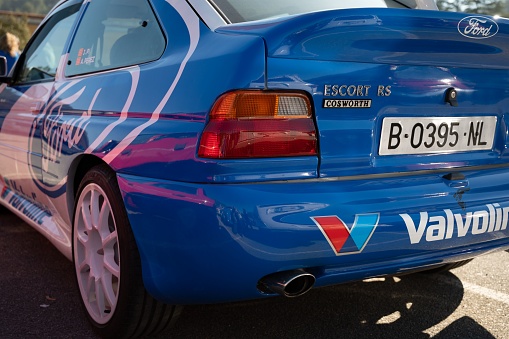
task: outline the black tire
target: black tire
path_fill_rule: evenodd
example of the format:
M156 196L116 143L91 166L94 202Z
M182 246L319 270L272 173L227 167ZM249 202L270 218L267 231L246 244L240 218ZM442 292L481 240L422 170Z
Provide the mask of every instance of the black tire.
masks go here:
M440 266L424 271L426 273L436 273L447 272L453 269L458 268L467 264L473 260L474 259L467 259L469 260L465 260L457 262L447 264Z
M73 259L77 283L82 303L90 321L100 336L108 338L145 337L167 332L180 313L180 306L172 306L158 302L148 294L143 286L140 257L122 200L114 172L105 165L99 165L87 172L80 184L74 209L73 232Z

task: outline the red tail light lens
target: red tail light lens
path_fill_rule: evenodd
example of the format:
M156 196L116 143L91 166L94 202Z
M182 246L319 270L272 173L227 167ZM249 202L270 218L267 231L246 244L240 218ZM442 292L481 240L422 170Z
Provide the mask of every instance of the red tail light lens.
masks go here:
M204 158L227 159L274 157L307 156L317 154L317 143L315 126L312 118L310 101L305 95L298 93L284 93L253 91L236 91L221 96L215 104L210 114L210 119L203 133L199 146L198 155Z

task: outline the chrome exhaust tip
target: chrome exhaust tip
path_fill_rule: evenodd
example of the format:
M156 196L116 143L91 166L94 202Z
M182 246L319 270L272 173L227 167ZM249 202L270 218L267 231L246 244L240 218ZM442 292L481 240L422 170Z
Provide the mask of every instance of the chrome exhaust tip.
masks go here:
M271 274L259 280L257 287L259 291L265 294L278 294L287 297L297 297L303 295L312 288L316 280L316 278L312 274L300 269L298 270L287 271Z

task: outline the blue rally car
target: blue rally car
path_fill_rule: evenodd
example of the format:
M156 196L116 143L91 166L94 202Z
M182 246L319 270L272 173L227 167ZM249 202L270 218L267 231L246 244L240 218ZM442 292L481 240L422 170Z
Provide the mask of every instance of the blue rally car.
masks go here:
M433 0L62 0L51 11L24 50L14 69L0 79L0 202L47 237L74 264L78 289L91 322L103 337L145 336L166 330L179 315L180 305L212 303L261 298L273 295L298 296L312 288L372 277L457 267L482 254L509 249L509 20L487 16L439 12Z

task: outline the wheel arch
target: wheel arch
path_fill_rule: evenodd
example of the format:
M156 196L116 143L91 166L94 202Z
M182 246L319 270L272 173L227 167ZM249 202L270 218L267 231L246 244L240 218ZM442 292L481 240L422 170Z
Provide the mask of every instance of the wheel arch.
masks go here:
M102 337L113 338L141 337L150 336L169 331L180 313L180 306L167 305L155 299L146 291L143 280L141 259L116 178L116 171L101 159L92 155L84 155L74 161L68 180L68 194L74 199L73 204L76 208L75 222L72 226L72 256L74 264L76 281L80 292L82 305L96 332ZM89 289L89 281L100 281L102 287Z
M71 165L69 171L68 175L67 196L67 201L69 220L72 222L74 215L74 207L79 186L86 173L92 168L98 165L105 164L107 165L103 160L96 156L88 154L83 154L75 159ZM113 170L109 165L107 166Z

